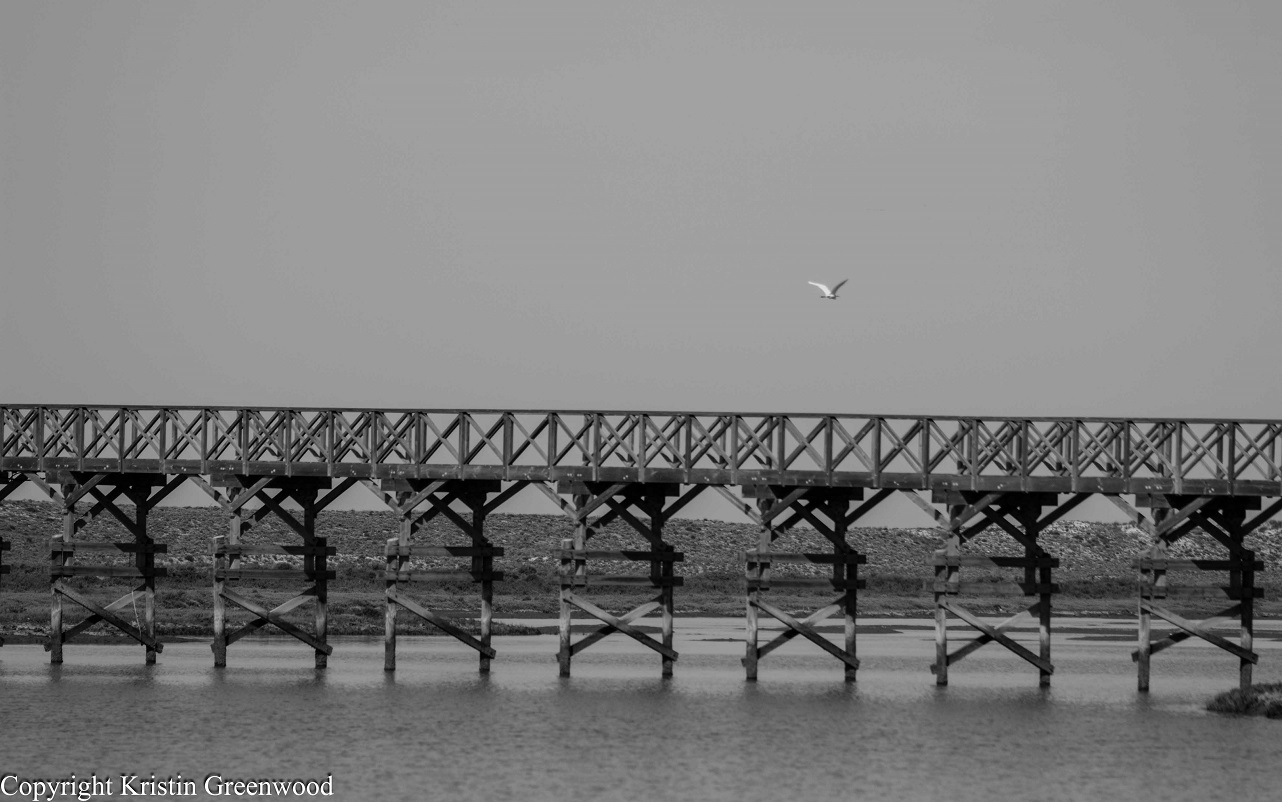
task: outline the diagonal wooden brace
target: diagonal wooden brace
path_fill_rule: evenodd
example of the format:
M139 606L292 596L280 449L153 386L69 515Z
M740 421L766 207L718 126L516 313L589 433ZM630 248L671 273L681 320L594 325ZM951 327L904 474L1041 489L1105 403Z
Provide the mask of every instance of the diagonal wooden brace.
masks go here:
M129 624L106 608L97 604L66 587L62 586L56 589L57 593L81 606L98 618L93 623L98 620L103 621L118 629L141 644L158 653L163 652L163 645L153 637L148 636ZM62 642L66 642L72 631L63 631L62 636ZM46 651L52 651L52 643L47 641L44 647ZM131 594L124 599L131 599ZM122 599L113 604L120 603Z
M614 625L607 625L586 636L571 646L571 654L577 654L609 635L619 631ZM620 621L629 624L649 614L661 606L661 598L643 604L619 617Z
M63 631L63 641L67 642L75 635L104 620L98 614L93 614L77 624ZM112 613L124 609L132 605L139 596L143 595L141 590L135 590L102 608Z
M995 641L992 637L985 633L951 653L947 656L948 664L953 665L962 659L983 646ZM1035 614L1040 611L1040 600L1026 610L1012 616L994 627L996 631L1003 632L1016 621L1028 613Z
M799 620L769 603L757 599L749 602L755 607L767 613L783 623L792 630L811 641L822 649L852 668L859 668L859 659L833 644L814 630L812 625Z
M421 606L409 599L401 597L393 587L387 591L387 598L419 617L427 621L458 640L472 648L487 658L493 659L497 653L493 648L486 646L445 618Z
M289 600L269 611L274 616L282 616L293 610L314 599L314 592L306 592ZM227 636L226 643L231 644L251 633L268 625L271 621L265 618L258 618L248 623L233 633Z
M1208 631L1204 626L1206 622L1198 622L1187 619L1157 606L1146 600L1140 600L1141 609L1146 610L1187 632L1189 636L1194 636L1206 641L1236 656L1253 664L1258 664L1258 655L1254 652L1244 648Z
M278 613L271 611L231 590L223 589L221 593L222 597L262 619L264 624L269 623L297 639L328 656L332 654L333 648L294 625L280 618ZM304 594L290 601L301 599L306 600L312 597L308 594Z
M664 645L647 634L635 628L622 617L614 616L597 606L571 592L566 591L562 594L564 600L604 622L619 632L627 635L640 642L663 656L673 660L678 659L678 653Z
M1195 636L1186 631L1180 630L1159 641L1149 643L1149 654L1155 654L1184 641L1191 639ZM1216 613L1199 623L1205 627L1215 620L1239 615L1241 611L1241 604L1236 604L1226 609ZM1131 652L1132 662L1139 662L1141 652L1137 649Z
M987 636L1047 674L1052 674L1054 669L1052 664L1044 660L991 625L983 621L965 609L947 599L941 599L938 604ZM938 672L938 666L932 666L932 672ZM951 654L948 662L953 662Z
M815 625L837 613L842 611L847 597L844 595L828 606L815 611L799 622L801 626L810 630ZM763 646L758 647L757 652L758 658L761 658L798 636L804 634L800 628L794 628L790 627ZM858 660L854 660L854 667L858 667ZM762 604L758 602L758 608Z

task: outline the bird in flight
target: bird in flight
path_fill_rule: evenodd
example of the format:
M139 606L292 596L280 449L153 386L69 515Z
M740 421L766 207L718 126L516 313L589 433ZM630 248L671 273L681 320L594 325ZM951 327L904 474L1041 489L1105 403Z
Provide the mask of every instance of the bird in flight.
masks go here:
M837 293L845 283L849 280L845 279L835 285L831 290L826 285L811 281L808 283L818 288L822 292L821 298L835 300L837 297Z

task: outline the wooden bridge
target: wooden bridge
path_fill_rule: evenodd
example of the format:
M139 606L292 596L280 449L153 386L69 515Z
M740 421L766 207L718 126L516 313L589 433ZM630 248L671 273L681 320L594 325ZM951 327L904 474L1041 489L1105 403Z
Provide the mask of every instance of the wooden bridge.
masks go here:
M902 493L940 528L940 546L934 557L937 650L932 672L946 685L950 666L986 643L999 643L1036 667L1041 685L1049 684L1051 608L1058 559L1038 543L1043 530L1094 494L1109 499L1153 540L1134 561L1139 583L1138 684L1148 690L1151 655L1195 636L1237 655L1244 687L1258 658L1252 647L1255 574L1263 568L1243 538L1282 509L1282 421L983 417L586 411L306 409L0 405L0 501L27 482L63 505L63 526L51 545L51 660L62 662L64 642L101 621L142 643L149 663L163 647L154 630L156 555L166 550L147 533L147 512L185 481L202 489L225 511L229 529L214 542L214 660L223 667L229 644L265 626L276 626L310 647L320 668L331 651L326 632L329 545L315 531L315 517L339 495L363 485L398 515L399 529L386 543L386 669L394 670L397 614L406 609L473 647L485 672L495 655L490 636L495 563L504 555L485 536L485 518L526 487L542 491L575 525L575 537L550 545L560 562L560 671L568 676L573 656L609 634L627 634L661 655L664 676L673 671L673 607L682 556L663 539L664 523L703 491L719 493L761 528L758 545L743 556L747 579L746 674L755 680L759 660L798 635L839 659L849 681L857 674L855 619L863 555L846 542L849 527L890 496ZM966 610L962 569L1013 569L1040 625L1038 643L1025 646L1005 632L1016 619L993 625ZM461 579L480 586L481 634L474 638L408 595L415 583ZM257 553L301 557L300 594L270 611L237 592L234 586L282 571L249 567L243 558ZM1222 594L1230 605L1216 615L1241 621L1236 643L1166 606L1181 594ZM619 582L653 589L655 598L624 615L611 615L588 598L588 589ZM769 602L770 590L802 584L829 590L833 601L800 619ZM79 593L69 580L84 575L138 579L136 590L103 606ZM1198 528L1225 547L1223 560L1169 559L1170 545ZM826 536L830 552L782 553L772 547L781 532L804 522ZM637 550L590 550L594 530L618 520L637 532ZM299 535L297 544L249 544L241 536L271 514ZM122 521L134 540L115 544L85 540L80 530L104 512ZM1023 547L1023 556L984 555L966 548L975 535L993 527ZM462 538L455 544L420 543L422 525L438 515L456 524ZM646 569L633 577L589 572L589 563L628 559ZM775 575L774 565L801 562L829 567L823 579ZM950 651L946 627L951 614L980 632L976 638ZM598 631L573 642L570 623L576 609L602 622ZM842 646L820 635L815 626L836 614L846 622ZM761 612L783 622L784 633L763 645L757 629ZM415 570L414 557L457 558L459 570ZM133 554L133 566L94 565L91 555L105 551ZM311 631L282 617L306 603L316 607ZM1227 576L1227 583L1180 585L1172 579L1210 572ZM228 632L227 604L249 611L252 623ZM662 616L661 637L654 638L633 624L653 612ZM1150 635L1153 615L1174 626L1173 634L1156 641ZM65 599L89 612L71 627L63 619ZM118 613L141 602L145 614L133 625Z

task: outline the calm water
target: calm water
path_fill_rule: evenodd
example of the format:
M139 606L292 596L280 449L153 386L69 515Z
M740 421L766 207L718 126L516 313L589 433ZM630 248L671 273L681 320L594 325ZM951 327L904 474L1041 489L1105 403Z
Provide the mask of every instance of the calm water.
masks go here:
M947 689L932 685L933 636L922 620L902 632L860 635L861 672L856 687L845 686L837 662L800 642L765 659L758 684L745 683L740 666L740 621L680 620L678 676L661 681L657 656L616 635L576 659L573 678L557 678L554 636L499 638L493 674L482 679L467 648L436 638L402 638L394 677L381 671L382 647L378 640L337 639L328 671L314 671L309 651L292 641L262 639L233 645L227 670L214 671L206 643L170 644L155 667L144 667L137 648L69 645L66 665L53 669L39 645L0 648L0 773L35 778L152 773L198 780L216 771L229 779L334 777L335 799L430 800L813 800L840 799L935 800L1160 798L1166 800L1275 799L1282 776L1282 721L1225 717L1204 713L1206 699L1236 682L1236 659L1212 649L1186 643L1155 657L1153 692L1139 696L1128 642L1110 638L1109 630L1056 635L1054 688L1040 692L1032 668L990 645L953 668ZM1282 641L1260 636L1257 682L1282 679ZM1114 633L1131 632L1126 622L1112 622Z

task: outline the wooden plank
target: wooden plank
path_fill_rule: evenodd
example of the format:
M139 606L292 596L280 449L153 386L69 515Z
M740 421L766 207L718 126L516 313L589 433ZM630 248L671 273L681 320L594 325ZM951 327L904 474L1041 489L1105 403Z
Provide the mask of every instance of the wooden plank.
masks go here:
M749 589L768 590L774 588L820 588L836 590L856 590L866 588L865 580L859 579L836 580L831 578L817 577L781 577L776 576L768 578L748 578L746 582Z
M1262 560L1246 561L1233 560L1191 559L1177 559L1142 557L1132 561L1131 567L1143 570L1182 570L1237 571L1247 570L1264 571L1266 566Z
M783 623L791 629L815 644L850 667L857 669L859 665L858 659L843 650L815 631L813 627L799 620L780 609L758 598L750 602L751 605L767 613Z
M314 571L310 573L299 569L253 568L238 568L236 569L215 569L215 580L232 580L248 578L273 578L311 581L318 578L336 579L336 571L332 570L321 572Z
M1024 595L1042 595L1060 593L1060 586L1056 583L1045 584L1041 583L1027 583L1010 580L1005 580L998 582L957 582L935 581L931 588L933 592L954 594L959 593L988 594L988 595L1009 593L1017 589Z
M332 654L332 647L314 637L300 628L282 619L277 615L258 604L228 589L224 589L220 595L227 600L253 614L316 650L322 652L327 655Z
M1179 643L1194 637L1194 636L1181 630L1173 633L1169 636L1161 640L1149 643L1148 652L1149 655L1155 654ZM1140 650L1132 650L1131 657L1133 662L1139 662L1141 654Z
M561 587L621 586L674 587L684 586L684 577L653 577L649 575L622 575L594 574L585 576L569 575L559 575Z
M51 543L51 552L59 552L72 553L81 551L96 552L155 553L168 553L168 544L149 542L145 543L125 542L99 542L77 541L67 542L59 540Z
M1190 634L1208 642L1236 656L1253 664L1259 662L1257 654L1208 631L1205 627L1203 622L1196 622L1180 616L1170 611L1145 601L1141 601L1141 607L1147 609L1152 613Z
M560 480L555 483L555 492L564 495L596 495L586 482L577 480ZM660 495L666 498L681 495L681 484L676 482L648 481L644 483L646 491ZM646 473L653 473L649 469Z
M933 566L984 567L986 568L1041 567L1055 568L1060 566L1059 559L1048 555L1037 557L987 555L948 555L936 553L933 557Z
M159 577L167 576L167 569L163 567L152 567L148 573L136 566L61 565L51 566L51 577L61 578L87 576L126 578L144 578L148 576Z
M132 626L110 611L65 586L61 586L55 590L57 594L74 602L89 611L103 621L109 624L148 648L158 653L163 652L163 644ZM67 632L63 632L60 639L65 642ZM51 645L47 644L46 651L52 651Z
M1141 582L1139 587L1141 598L1164 598L1168 597L1191 598L1225 598L1237 600L1245 598L1264 598L1264 589L1257 587L1246 589L1241 586L1225 585L1185 585L1157 584L1153 582Z
M561 559L592 560L641 561L664 562L679 562L684 561L684 553L680 552L647 551L639 550L571 550L562 550L560 555Z
M487 479L476 478L470 479L448 480L434 491L444 494L454 493L459 494L465 493L486 494L500 492L502 485L501 481L494 479ZM402 492L417 493L423 489L421 480L413 480L397 477L392 477L379 480L379 485L384 492Z
M862 501L864 497L864 487L837 487L817 485L810 485L805 497L810 500L824 501L835 500L843 500ZM779 497L772 485L779 487L781 483L769 483L767 484L749 484L740 486L740 493L744 498L763 499L774 499ZM793 488L785 488L783 495L787 495Z
M671 660L678 660L678 653L647 634L635 628L622 617L616 617L589 601L575 594L568 592L563 592L563 599L568 603L604 622L619 632L630 637Z
M101 477L94 485L104 487L113 487L118 486L144 488L164 486L167 482L166 474L147 470L147 468L159 465L154 461L142 461L138 470L123 473L107 472L96 474ZM45 472L45 481L54 484L80 484L77 472L82 478L87 471L51 470ZM75 496L78 501L80 496Z
M955 664L970 654L987 644L994 642L993 638L985 633L974 639L953 652L947 655L947 661L949 665ZM998 632L1002 632L1029 613L1037 610L1040 606L1040 602L1028 609L1020 612L997 624L995 628Z
M64 630L62 638L63 642L68 642L75 635L90 628L103 620L99 615L92 614L77 624ZM138 596L144 595L142 591L131 591L131 592L105 606L105 610L112 612L131 607Z
M420 618L428 622L472 648L488 658L493 659L497 653L493 648L486 646L446 618L426 609L413 601L389 590L388 595L389 600L406 609Z
M841 611L847 597L843 596L836 602L820 609L808 615L801 623L811 627L829 618L833 615ZM801 634L797 629L787 628L769 642L757 650L758 659L762 658ZM847 649L846 654L853 654L853 650Z
M262 481L262 489L290 489L294 490L309 489L331 489L333 482L329 476L292 476L284 475L285 463L261 463L250 463L264 469L262 473L248 474L217 472L210 475L211 486L239 489L247 489Z
M385 549L385 556L422 557L501 557L505 554L503 547L483 546L439 546L411 545L399 544L396 540L388 543Z
M216 546L214 554L231 556L244 555L254 555L333 556L337 555L337 548L333 546L317 546L282 544L248 544L240 543Z
M804 564L825 564L862 565L867 563L867 555L859 552L831 553L780 553L772 552L761 554L756 548L745 552L745 560L750 565L758 565L767 566L773 563Z
M953 490L936 487L932 491L931 503L952 506L967 506L982 494L978 491L965 491ZM1059 494L1051 492L1013 492L1009 494L1011 500L1034 503L1044 507L1051 507L1057 505Z
M1051 664L999 631L993 626L983 621L965 609L944 599L940 599L939 605L1002 645L1006 648L1047 674L1052 674L1054 669Z
M313 588L303 594L293 597L270 611L272 616L282 616L300 607L304 604L317 598L317 589ZM251 633L269 625L273 622L263 618L258 618L249 622L231 634L226 636L225 643L231 644Z
M505 577L504 572L496 571L485 572L462 569L410 569L398 571L386 571L383 577L385 581L404 582L441 582L456 581L465 582L502 581Z
M571 654L577 654L609 635L619 631L615 626L607 625L589 634L577 642L572 644L570 648ZM661 607L661 601L655 600L641 605L620 616L620 620L629 624L639 619Z

